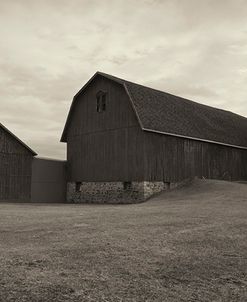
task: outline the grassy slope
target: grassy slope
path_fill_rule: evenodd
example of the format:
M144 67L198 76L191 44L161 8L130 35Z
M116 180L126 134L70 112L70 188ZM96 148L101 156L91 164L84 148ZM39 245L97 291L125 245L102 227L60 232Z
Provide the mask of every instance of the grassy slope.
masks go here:
M136 205L62 205L0 204L0 301L115 301L238 301L247 301L247 185L215 181L196 181L192 186L167 193L145 203Z

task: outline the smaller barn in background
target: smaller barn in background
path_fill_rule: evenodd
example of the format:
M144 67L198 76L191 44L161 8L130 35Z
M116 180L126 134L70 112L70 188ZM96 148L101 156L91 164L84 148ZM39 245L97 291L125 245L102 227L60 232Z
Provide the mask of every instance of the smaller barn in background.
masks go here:
M4 126L0 122L0 201L24 201L26 202L31 200L31 187L32 167L32 163L33 157L38 154L29 147L17 137Z

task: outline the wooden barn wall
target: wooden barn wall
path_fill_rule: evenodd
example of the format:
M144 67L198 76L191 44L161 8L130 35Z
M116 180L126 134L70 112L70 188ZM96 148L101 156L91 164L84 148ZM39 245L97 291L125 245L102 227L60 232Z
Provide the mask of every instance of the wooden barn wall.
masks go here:
M120 85L102 77L98 76L86 89L83 94L79 95L73 112L71 121L68 129L67 144L67 154L69 177L69 181L117 181L142 180L144 175L143 154L143 132L140 128L136 117L128 97L122 85ZM99 113L96 110L96 93L101 90L107 92L106 111Z
M0 127L0 201L30 201L31 187L31 171L32 159L33 157L31 153L8 133Z
M247 180L247 150L243 150L235 148L209 143L175 137L159 134L149 132L145 132L144 143L145 180L162 180L170 182L174 182L195 176L213 179L234 180Z

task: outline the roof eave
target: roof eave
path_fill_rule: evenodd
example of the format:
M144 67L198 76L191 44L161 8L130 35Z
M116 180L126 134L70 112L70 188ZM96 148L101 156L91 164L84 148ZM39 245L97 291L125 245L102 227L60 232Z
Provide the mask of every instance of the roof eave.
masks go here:
M166 132L156 130L143 127L142 129L145 131L150 132L156 133L159 134L167 135L177 137L189 139L199 141L221 145L229 147L233 147L235 148L247 150L247 147L243 146L234 145L221 142L210 140L199 138L187 136L177 134Z

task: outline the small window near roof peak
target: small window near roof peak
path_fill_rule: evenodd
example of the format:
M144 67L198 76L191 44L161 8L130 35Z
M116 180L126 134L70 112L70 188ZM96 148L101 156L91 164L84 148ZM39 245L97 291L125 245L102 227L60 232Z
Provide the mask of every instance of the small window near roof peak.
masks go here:
M102 112L106 110L106 92L100 91L99 91L96 96L96 108L97 112Z

